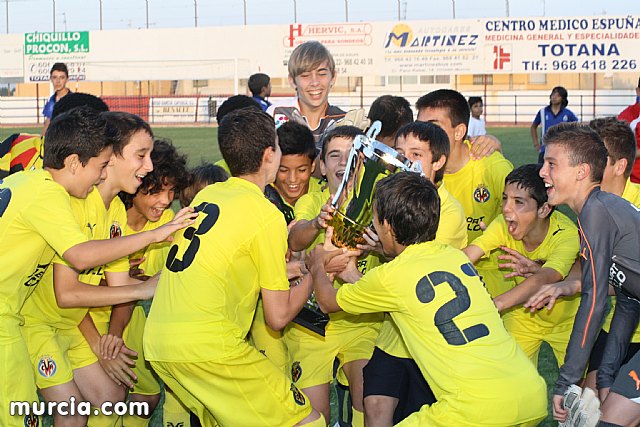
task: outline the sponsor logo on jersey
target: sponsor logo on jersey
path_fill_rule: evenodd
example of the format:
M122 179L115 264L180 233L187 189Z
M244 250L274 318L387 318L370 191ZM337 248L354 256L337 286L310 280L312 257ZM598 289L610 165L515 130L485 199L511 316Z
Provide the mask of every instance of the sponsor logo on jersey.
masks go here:
M40 360L38 364L38 373L45 378L49 378L56 374L57 366L55 362L51 356L45 355Z
M24 421L24 426L27 427L38 427L39 425L39 419L36 415L30 414L25 416Z
M630 376L635 383L636 387L636 390L640 390L640 379L638 376L638 375L635 370L631 370L628 375Z
M32 287L37 285L41 279L49 265L48 263L46 264L38 264L35 270L34 271L27 279L24 283L24 286Z
M291 385L290 389L292 392L294 400L297 404L301 406L305 405L306 400L305 399L304 395L300 391L292 382Z
M485 203L489 200L491 196L489 191L487 187L483 184L479 184L475 190L474 191L473 196L475 201L479 203Z
M291 371L291 377L293 382L297 382L300 378L302 374L302 369L300 365L300 362L296 361L292 364Z
M110 233L109 231L110 238L113 238L122 236L122 229L119 222L115 221L111 226L110 229Z

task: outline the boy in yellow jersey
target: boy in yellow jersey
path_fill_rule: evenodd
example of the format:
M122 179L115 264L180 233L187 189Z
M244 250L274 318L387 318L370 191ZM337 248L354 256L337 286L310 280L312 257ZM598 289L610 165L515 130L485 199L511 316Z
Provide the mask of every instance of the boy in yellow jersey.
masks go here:
M283 216L264 196L264 187L275 179L281 156L273 119L262 111L237 110L224 117L218 131L221 152L233 175L228 181L207 187L198 193L192 203L200 213L196 224L177 235L171 248L145 328L144 339L145 356L157 373L185 405L194 412L205 426L306 425L324 425L325 421L311 406L304 395L277 367L247 342L246 338L255 312L258 295L262 296L266 322L273 330L280 330L298 313L310 295L311 283L308 275L295 287L289 287L285 263L287 229Z
M463 426L495 426L536 425L546 414L546 387L543 380L506 330L476 271L461 251L434 241L439 221L440 206L436 188L428 179L412 173L399 173L381 180L376 187L373 223L386 255L395 259L363 275L359 273L352 262L340 276L351 282L336 290L326 276L325 264L335 255L329 240L312 251L309 261L317 299L324 311L331 312L346 310L351 313L389 312L412 356L434 392L437 402L411 415L398 425Z
M95 408L107 401L119 401L125 398L125 389L108 377L123 376L128 369L126 355L100 360L102 367L96 358L100 351L100 334L93 341L83 328L86 340L78 330L79 325L86 328L88 307L132 301L138 299L109 298L115 288L98 287L105 273L110 285L127 285L140 282L129 278L127 261L123 272L118 273L108 265L78 272L61 259L55 258L53 268L53 275L45 275L43 283L22 310L26 318L24 331L36 376L36 382L44 398L49 402L69 401L72 397L79 401L88 400ZM91 238L109 238L116 234L113 218L118 216L120 206L126 224L126 214L117 194L120 190L135 192L142 179L153 167L149 156L152 148L151 129L142 119L127 113L111 113L102 113L111 129L117 134L117 144L113 144L115 155L107 169L111 173L96 188L86 200L72 199L77 223L83 225ZM76 416L53 416L56 422L71 425L87 425L86 413ZM113 425L118 416L102 416L96 417L92 415L88 422L90 426ZM45 360L48 365L58 367L50 372L43 373L41 367ZM79 281L95 286L85 288ZM156 231L164 232L167 226ZM126 122L128 126L123 126L120 122ZM142 246L135 246L130 252ZM84 292L81 298L76 294Z
M153 170L144 177L135 195L124 192L119 193L126 209L127 221L123 228L123 236L154 229L172 220L175 215L170 206L178 193L188 185L189 177L186 167L186 158L178 153L174 146L168 141L155 139L151 156ZM149 405L149 417L153 412L160 399L160 385L157 377L144 357L142 339L146 317L143 306L139 303L129 303L127 307L114 307L113 312L124 310L123 316L119 316L120 323L110 322L109 334L123 338L125 346L137 352L136 363L132 370L136 379L128 397L128 401L145 402ZM130 257L131 264L130 276L146 281L162 269L166 260L170 244L164 242L148 246ZM165 404L162 409L164 422L183 423L184 427L189 427L189 411L180 410L181 405L168 389L165 394ZM126 427L147 426L150 418L126 414L123 421ZM121 325L126 322L128 316L130 319L123 330Z
M400 333L388 314L386 314L372 357L364 369L364 392L365 420L367 426L390 426L399 422L410 414L419 410L422 405L434 403L435 399L430 389L402 339ZM447 244L459 249L467 245L466 220L462 206L447 190L442 180L446 160L449 153L449 143L446 133L439 127L429 122L413 122L401 127L397 132L395 140L395 149L413 162L420 162L425 176L432 182L437 184L440 201L440 220L435 240L440 243ZM377 240L379 236L372 236Z
M345 313L331 315L323 337L297 324L291 324L285 331L285 340L291 360L291 374L296 383L309 397L314 408L321 411L327 419L330 413L329 394L334 368L334 359L338 359L340 369L348 381L353 411L353 424L360 427L364 422L362 392L363 388L362 369L371 356L382 321L382 315L351 316ZM338 126L325 134L320 163L321 172L327 178L328 188L322 192L306 193L297 203L295 208L297 223L290 229L289 240L290 249L295 251L309 249L324 240L324 229L332 215L332 209L328 201L330 194L336 193L345 172L346 162L355 137L362 134L361 130L353 126ZM358 260L358 267L363 271L368 271L380 263L379 256L374 253ZM342 256L335 264L338 271L342 269L349 257L358 256L359 251ZM336 281L335 286L341 286L342 281ZM341 382L347 382L340 378Z
M466 99L457 91L446 89L431 92L421 97L415 104L418 111L417 120L433 122L443 128L449 137L451 151L445 169L444 181L449 191L463 206L467 219L468 242L472 241L481 234L481 223L488 225L500 212L505 177L513 168L510 162L504 158L500 152L495 152L487 157L476 159L471 156L469 144L466 139L470 110ZM491 295L496 296L509 289L509 285L505 283L503 275L498 269L497 254L479 262L476 266Z
M315 166L316 152L314 139L313 135L307 126L294 122L286 122L277 129L278 139L282 154L279 168L274 183L265 186L265 196L283 213L286 223L290 224L295 218L294 207L299 198L309 192L321 191L320 180L312 176ZM250 334L251 343L287 375L289 371L289 359L287 349L282 337L282 332L271 329L265 322L262 300L259 300ZM287 269L304 268L301 258L305 256L303 252L293 253L288 250L287 259Z
M113 241L89 241L75 220L70 204L70 195L79 198L86 198L96 184L106 178L106 167L111 159L113 142L106 134L106 123L93 111L80 109L55 117L46 133L49 143L44 159L44 170L20 172L0 183L0 238L9 250L0 255L2 267L0 274L0 314L2 351L0 358L2 383L0 387L0 426L18 426L37 421L28 414L11 416L9 406L10 401L37 401L35 381L27 348L19 326L23 320L20 310L46 271L55 253L59 253L75 268L80 270L102 265L128 253L132 246L142 247L154 241L158 234ZM112 295L120 302L149 297L154 290L149 286L135 286L128 289L116 289ZM55 370L55 366L43 362L42 367L45 374Z
M601 186L602 190L618 195L640 208L640 185L630 182L631 173L636 157L636 142L633 132L627 124L612 117L592 120L588 125L596 131L603 141L607 149L608 155L608 160L604 170ZM594 345L589 361L585 386L596 390L596 379L597 371L602 359L615 307L615 297L611 297L613 307L606 316L602 328ZM626 364L640 349L640 328L636 328L623 361Z
M494 297L494 303L503 316L505 327L536 366L541 342L547 342L553 350L559 366L563 363L567 345L580 299L576 297L558 302L551 312L546 310L533 313L523 310L522 305L543 285L559 281L566 277L575 261L579 251L579 240L577 227L568 217L552 208L548 203L544 183L538 174L542 165L531 164L518 167L507 176L502 201L502 212L479 237L463 250L473 263L504 247L514 250L535 261L539 266L538 271L526 278L517 276L509 281L512 288L504 293Z

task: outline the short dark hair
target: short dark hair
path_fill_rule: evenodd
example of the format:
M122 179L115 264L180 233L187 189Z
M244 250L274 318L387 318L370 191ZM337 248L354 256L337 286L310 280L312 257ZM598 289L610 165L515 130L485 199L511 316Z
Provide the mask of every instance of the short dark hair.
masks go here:
M588 126L577 122L571 123L561 123L550 128L544 135L543 140L544 146L548 146L556 144L560 145L567 151L570 165L575 166L583 163L589 165L591 169L591 181L598 183L602 181L603 174L607 160L607 150L605 144L595 131Z
M103 100L96 96L86 93L70 92L55 103L52 114L52 118L53 118L60 114L80 106L85 106L93 109L99 112L109 111L109 108Z
M454 90L448 89L440 89L431 92L419 98L415 105L418 111L424 108L439 108L446 109L451 123L454 127L463 124L468 127L470 115L470 109L467 101L462 94Z
M138 131L145 131L149 136L153 138L154 134L149 124L137 115L131 113L119 111L109 111L101 113L109 125L116 130L117 136L113 146L114 154L121 156L124 148L130 142L130 138Z
M557 86L552 89L551 94L556 93L562 98L562 108L566 108L568 104L568 93L566 89L562 86Z
M64 72L67 77L69 76L68 69L65 63L63 63L57 62L59 63L54 63L50 71L50 75L55 71L57 71Z
M535 200L538 208L548 201L546 189L543 179L540 177L539 173L542 166L541 164L526 164L518 167L510 172L505 179L505 185L514 184L518 186L519 188L528 192L529 196Z
M450 143L446 132L438 126L429 122L412 122L401 127L396 134L396 140L400 137L405 137L412 135L423 142L428 143L431 154L434 161L439 160L443 155L448 160L450 152ZM444 167L435 173L435 182L438 183L444 178Z
M43 167L59 170L64 168L64 161L69 155L77 154L82 165L86 165L91 158L97 156L105 149L113 146L115 139L115 130L109 126L104 117L99 113L87 107L79 107L55 117L51 122L45 134L45 146L43 160Z
M250 76L248 80L248 87L251 92L254 96L258 96L264 87L268 86L270 81L270 77L266 74L262 73L257 73Z
M262 111L262 109L258 103L252 98L248 96L244 95L235 95L230 97L221 104L217 111L216 116L216 120L219 125L225 116L229 113L236 110L246 108L258 110Z
M242 109L231 112L224 117L218 129L218 138L220 150L224 159L228 166L232 176L239 176L257 172L261 167L264 150L270 147L275 149L276 139L275 123L272 117L259 109Z
M637 149L635 136L628 123L623 121L619 121L616 117L607 117L594 119L589 122L589 127L596 131L604 143L612 164L623 158L627 160L627 164L624 174L625 178L629 178L631 174L636 158L636 153Z
M483 101L481 97L477 96L470 96L468 100L468 104L470 108L474 105L478 103L483 104Z
M204 163L201 165L196 167L191 170L189 184L180 192L179 196L180 202L183 207L190 205L194 197L200 190L208 185L219 182L223 182L229 179L229 175L222 167L209 163Z
M377 98L371 105L368 116L372 123L378 120L382 123L382 127L378 136L381 138L386 137L393 137L401 126L414 120L410 104L404 97L388 95L384 95Z
M317 154L315 146L315 140L312 132L308 127L299 123L292 121L286 122L277 129L278 138L281 150L283 155L306 155L311 161L315 160Z
M327 147L330 141L335 138L338 137L350 138L352 140L359 135L364 135L364 132L359 128L354 126L348 125L343 126L337 126L325 133L322 138L322 147L321 158L324 162L327 152Z
M440 200L436 186L426 178L418 174L409 172L400 172L389 176L379 181L376 186L375 193L374 207L379 223L386 221L391 227L398 243L405 246L434 240L437 232L440 216Z
M186 156L179 154L169 139L155 139L153 151L150 156L153 164L153 170L146 175L143 179L135 194L131 194L124 192L120 192L119 195L127 209L133 206L133 200L137 194L152 194L159 193L162 189L164 185L172 185L177 195L190 183L190 176L186 166Z

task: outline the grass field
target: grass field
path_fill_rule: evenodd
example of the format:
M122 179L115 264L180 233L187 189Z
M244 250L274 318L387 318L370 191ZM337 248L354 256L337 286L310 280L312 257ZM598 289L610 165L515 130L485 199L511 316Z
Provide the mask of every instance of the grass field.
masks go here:
M217 128L208 127L188 128L182 127L178 128L155 128L156 137L170 138L183 154L188 155L189 166L195 166L203 162L214 162L221 158L217 143ZM489 128L488 132L501 140L505 156L516 166L537 161L537 154L532 147L529 128L502 128ZM557 365L553 354L547 345L543 345L539 360L539 369L548 384L549 398L558 373ZM0 141L15 132L25 132L38 133L40 129L28 128L0 128ZM151 425L155 427L161 426L160 413L155 413ZM550 416L540 425L549 426L555 425ZM561 209L566 213L566 209Z

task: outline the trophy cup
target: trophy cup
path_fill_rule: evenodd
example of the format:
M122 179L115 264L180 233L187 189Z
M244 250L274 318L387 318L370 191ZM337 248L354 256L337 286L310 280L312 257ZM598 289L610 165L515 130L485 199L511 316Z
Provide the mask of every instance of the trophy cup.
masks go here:
M342 181L331 203L334 208L334 215L328 224L334 228L332 243L338 247L347 247L355 250L357 244L365 243L362 235L371 224L373 216L373 196L376 183L383 178L399 171L413 172L422 174L422 168L420 162L411 162L393 149L375 139L381 129L381 123L377 121L371 125L366 135L360 135L355 138L350 152ZM321 311L313 294L293 321L323 336L325 331L328 316Z

